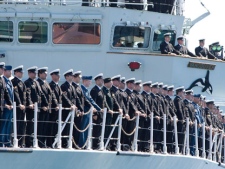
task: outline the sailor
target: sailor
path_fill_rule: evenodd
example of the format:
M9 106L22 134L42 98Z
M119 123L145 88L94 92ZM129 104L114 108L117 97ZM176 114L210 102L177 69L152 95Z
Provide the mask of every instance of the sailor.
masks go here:
M93 140L93 149L98 149L99 147L99 136L100 138L102 127L101 129L100 123L102 122L103 114L103 109L105 108L104 95L102 90L103 82L103 74L101 73L94 77L95 83L96 85L91 89L90 94L92 98L95 102L101 109L101 111L97 113L93 116L93 122L97 124L93 128L93 137L96 137Z
M47 140L47 146L49 147L53 144L54 140L54 137L57 135L58 131L58 124L57 124L59 112L59 104L62 104L62 92L60 87L58 83L59 83L60 77L60 69L55 69L49 73L51 77L51 82L49 84L50 87L56 100L57 105L52 105L52 109L50 114L49 115L49 121L52 123L49 123L48 132L49 130L48 134L49 138Z
M147 116L147 117L144 123L144 128L148 128L147 129L150 127L150 120L149 116L151 115L152 109L152 99L150 95L151 91L151 87L152 81L148 81L143 83L142 82L143 90L141 94L143 98L145 104L145 108L144 110ZM144 130L144 132L143 130L144 136L143 141L146 141L144 142L143 143L143 151L145 152L149 152L150 150L149 151L150 146L148 142L150 139L150 134L149 130Z
M0 97L1 95L0 101L1 99L0 104L0 119L2 119L3 110L5 106L7 107L11 107L9 106L12 105L12 101L11 100L7 89L6 88L5 82L2 76L3 75L5 63L4 62L0 62ZM2 120L0 120L0 125L1 127ZM2 145L1 142L0 145Z
M79 71L77 71L73 73L73 80L72 84L75 89L76 93L82 108L83 108L83 112L81 112L75 116L74 123L77 127L79 129L81 125L82 115L83 117L84 113L88 113L86 109L87 107L89 111L92 106L90 102L88 100L84 95L82 90L80 86L80 81L82 76L81 73L83 72ZM76 144L78 144L79 140L80 132L75 128L73 131L73 137Z
M164 40L160 45L161 54L177 55L181 55L181 53L175 49L174 48L172 44L170 43L171 37L171 33L165 33L164 36Z
M14 90L14 102L16 102L16 110L17 128L17 133L18 145L19 147L23 147L25 143L25 136L24 138L25 132L25 119L26 111L25 113L26 103L26 87L23 81L21 80L23 76L23 65L22 65L13 69L14 73L14 78L11 80L13 85Z
M122 94L119 89L120 83L120 81L121 75L116 75L111 78L112 80L112 86L110 90L111 93L114 98L118 104L119 106L119 111L117 111L121 114L125 115L126 110L123 102ZM116 140L112 140L111 143L111 150L116 150L117 141ZM118 113L114 113L113 115L112 124L116 124L115 123L117 119L119 114ZM118 128L116 127L113 134L113 138L117 138L118 136ZM113 111L116 111L115 106Z
M150 93L152 100L152 106L153 106L152 110L154 114L154 123L153 127L154 131L153 132L154 136L153 139L155 152L158 153L162 152L162 148L161 141L163 141L162 134L161 130L160 132L161 124L161 117L163 116L162 112L162 105L159 96L157 95L159 90L158 82L154 82L156 83L151 84L151 95Z
M178 136L178 140L179 150L181 154L183 150L184 140L184 132L186 127L185 125L186 117L185 110L185 106L183 100L185 96L184 90L184 86L180 86L182 87L179 87L175 89L176 93L176 97L174 99L174 103L176 110L176 115L178 119L177 128Z
M136 96L138 102L143 111L143 114L140 114L139 121L139 126L140 128L138 132L138 138L140 141L138 144L139 148L137 149L140 151L145 151L145 143L143 142L145 139L145 133L147 133L143 129L145 125L145 123L147 119L147 110L149 113L149 108L147 102L147 101L143 96L141 93L142 82L141 80L137 80L136 82L135 80L135 86L133 91Z
M191 52L190 52L186 46L184 46L184 37L183 36L179 36L177 39L178 44L175 46L173 47L182 54L185 55L193 57L198 57L195 55Z
M0 142L4 144L7 147L12 147L11 140L11 122L13 115L12 104L8 104L10 105L5 105L5 108L3 109L3 113L2 117L3 121L1 125L0 131L1 137ZM13 87L11 80L9 79L11 76L12 66L10 65L5 65L4 68L3 77L2 77L9 95L10 97L10 99L13 103L14 98Z
M200 57L203 57L209 59L217 59L213 54L209 52L209 51L205 46L204 48L205 43L205 39L200 39L199 42L199 46L195 48L195 54Z
M120 82L119 88L121 92L125 91L125 86L126 88L125 81L125 77L121 77Z
M62 107L65 108L69 109L71 110L66 110L64 109L62 112L62 121L66 122L64 121L66 120L68 116L71 111L75 111L77 110L76 103L76 99L75 90L73 86L72 87L72 83L73 69L71 69L67 71L63 74L64 76L66 81L61 85L62 95ZM62 133L62 136L66 136L66 138L62 138L62 146L63 148L67 148L68 146L67 141L68 143L68 139L70 128L69 124L66 124L66 125Z
M174 128L174 123L173 119L175 115L176 117L176 109L172 98L174 95L174 86L172 85L167 87L167 93L166 98L168 102L168 111L170 115L171 115L170 120L167 126L167 147L168 153L172 153L174 152L174 148L173 144L174 140L173 132Z
M92 107L94 107L93 110L93 117L96 119L97 116L94 115L98 112L103 112L102 110L95 102L92 98L88 90L91 84L92 76L82 76L82 86L81 84L82 91L87 100L91 103ZM93 118L91 117L90 116L90 112L89 114L83 115L81 122L81 130L84 130L87 126L89 123L90 118ZM79 141L79 147L85 147L85 145L87 138L87 130L81 133L80 132ZM89 112L91 108L90 107L86 105L85 107L84 105L84 112Z
M138 100L136 96L133 92L134 86L135 78L131 78L126 80L126 85L127 87L125 91L124 92L123 100L125 105L126 108L127 106L128 113L129 114L124 116L130 117L132 120L127 121L127 126L122 126L125 127L126 127L126 133L132 133L134 131L135 127L135 122L134 117L138 115L144 114L144 112L142 108L140 106L138 102ZM126 140L124 140L124 143L127 144L130 149L133 141L134 135L133 133L132 135L128 135L126 136Z
M48 67L42 67L37 69L38 71L38 77L37 82L38 82L44 96L44 99L41 100L41 106L38 118L38 138L39 142L38 143L40 148L46 148L46 146L47 142L47 138L48 130L50 126L47 122L49 121L49 114L52 113L52 108L56 108L58 105L58 103L55 96L50 87L48 83L46 82L47 74ZM47 146L51 148L51 144L48 144Z
M105 138L104 142L106 143L107 139L108 138L110 133L112 129L113 128L109 126L113 123L112 122L114 111L119 112L120 107L116 99L114 94L111 93L112 82L111 78L105 78L104 81L104 87L103 85L102 90L104 94L104 100L106 108L107 108L106 121L105 133L104 138ZM112 147L114 151L115 149L114 145L110 145L113 143L111 140L107 147L107 150L111 150L111 146Z

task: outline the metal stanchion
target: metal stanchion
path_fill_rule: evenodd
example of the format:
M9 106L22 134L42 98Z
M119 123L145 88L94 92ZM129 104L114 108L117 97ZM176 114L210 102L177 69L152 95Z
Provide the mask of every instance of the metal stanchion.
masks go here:
M198 157L199 157L198 143L198 127L197 124L198 126L197 121L195 118L195 156Z
M202 154L202 158L206 158L205 147L205 122L203 122L202 131L202 143L203 147Z
M187 117L186 120L186 155L190 155L190 151L189 142L189 117Z
M177 126L177 120L176 116L173 117L174 123L174 128L175 142L175 154L179 154L178 140Z
M100 146L100 150L104 150L104 142L105 128L106 118L107 112L107 108L104 108L103 115L103 119L102 126L101 135Z
M213 161L216 161L216 157L217 143L217 132L215 132L215 135L213 140L214 144L214 150L213 157Z
M62 120L62 104L59 104L59 108L58 121L58 137L57 148L59 148L60 149L62 145L61 134Z
M223 141L223 132L224 134L223 130L220 135L219 146L218 160L220 163L222 160L221 161L222 149L223 143L222 145Z
M163 141L164 139L163 144L163 153L166 154L167 154L167 150L166 141L167 143L166 136L167 129L166 126L166 114L163 114L163 133L164 137Z
M93 126L92 122L93 110L93 106L90 111L91 111L89 115L90 115L89 122L88 136L87 140L88 139L87 149L90 150L92 146L92 126L93 128L92 124Z
M209 142L210 146L209 144L209 152L208 159L211 160L212 160L212 125L210 125L210 136L209 140L210 138Z
M118 130L118 134L117 147L117 151L120 151L121 149L121 136L122 122L122 114L119 114L119 121Z
M73 109L72 111L70 123L70 130L69 134L68 147L70 149L72 149L72 140L73 128L74 120L75 112Z
M37 123L38 119L37 117L38 115L38 106L37 101L34 105L34 131L33 146L34 148L38 148L38 144L37 133L37 129L38 121Z
M150 127L151 125L150 130L150 153L153 153L154 151L153 138L153 123L154 121L153 112L151 112Z
M18 144L17 133L17 125L16 110L16 102L13 102L13 127L14 133L13 146L14 148L18 148Z
M223 162L225 165L225 137L223 135L223 141L224 153L224 157Z
M132 146L132 150L135 152L139 151L138 150L138 146L137 143L138 137L139 123L139 113L136 117L136 130L134 134L134 138Z

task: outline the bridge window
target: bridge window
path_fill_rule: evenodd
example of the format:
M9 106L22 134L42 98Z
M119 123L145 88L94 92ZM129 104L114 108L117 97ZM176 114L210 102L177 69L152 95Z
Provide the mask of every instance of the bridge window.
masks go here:
M13 40L13 22L11 21L0 21L0 42L12 42Z
M175 43L176 31L172 30L155 30L154 33L153 45L152 47L154 51L160 51L160 45L163 40L164 42L164 34L169 32L170 34L171 32L171 40L170 42L173 46Z
M47 43L47 36L48 26L47 22L33 21L20 21L18 27L19 35L19 39L18 39L20 43Z
M116 26L114 32L113 42L112 46L115 47L135 48L148 48L149 44L149 40L151 28L149 27L128 26Z
M56 44L100 44L101 30L100 24L98 23L54 23L53 26L53 43Z

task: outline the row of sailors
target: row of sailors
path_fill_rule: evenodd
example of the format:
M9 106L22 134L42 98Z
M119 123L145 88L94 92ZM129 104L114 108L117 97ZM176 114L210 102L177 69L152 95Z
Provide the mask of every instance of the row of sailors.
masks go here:
M107 108L105 139L109 136L111 128L109 126L114 123L119 115L113 112L120 112L124 117L122 125L124 131L121 136L122 150L130 150L134 136L130 134L135 128L135 120L130 120L139 114L140 118L139 126L142 128L150 128L150 119L149 117L152 111L154 115L154 135L153 139L154 143L155 151L160 152L162 148L163 135L161 130L163 126L163 115L166 114L167 118L167 142L168 152L174 152L173 116L177 116L178 139L181 152L184 142L184 134L186 126L185 123L186 117L190 117L190 133L193 132L193 125L196 118L200 132L202 126L206 128L207 139L209 136L209 125L213 126L214 131L221 131L223 128L222 119L212 100L206 101L202 99L200 94L193 95L193 90L185 91L183 86L175 89L176 98L172 99L174 95L174 86L167 86L157 82L153 83L150 81L142 83L143 89L141 93L141 81L137 81L133 78L126 80L119 75L109 78L103 79L103 73L94 77L95 85L90 91L88 89L91 85L92 76L81 76L81 71L74 72L70 69L64 73L65 82L60 87L58 84L60 77L60 69L53 70L49 73L52 80L49 84L46 80L48 67L37 68L36 66L27 69L29 78L25 82L21 81L23 74L23 65L13 69L14 73L14 78L10 81L12 67L0 62L0 73L3 73L0 79L1 103L1 133L0 138L1 144L10 147L11 145L10 137L12 113L12 101L16 102L17 108L17 132L20 146L32 147L33 143L33 138L32 134L34 130L33 117L34 119L34 103L37 102L39 107L38 118L38 133L39 147L52 147L57 131L57 126L59 103L65 108L69 108L76 111L76 115L74 121L79 130L84 130L88 125L90 118L93 118L93 123L98 124L93 126L93 149L99 149L99 139L101 132L101 126L103 115L103 109ZM138 139L143 141L138 143L138 151L149 151L150 131L140 129ZM73 130L73 137L74 141L79 147L84 147L87 139L87 131L81 133L77 130ZM62 133L62 147L66 148L68 143L69 127L68 123ZM112 150L116 150L116 140L111 140L107 149ZM62 121L66 120L70 110L64 109L62 113ZM93 107L93 117L86 113ZM194 141L191 141L192 146L192 154L194 154ZM116 129L113 134L113 138L117 138L117 134ZM206 142L206 149L210 145ZM38 73L38 77L36 81L36 73ZM205 122L205 126L201 125ZM82 78L82 84L80 84Z

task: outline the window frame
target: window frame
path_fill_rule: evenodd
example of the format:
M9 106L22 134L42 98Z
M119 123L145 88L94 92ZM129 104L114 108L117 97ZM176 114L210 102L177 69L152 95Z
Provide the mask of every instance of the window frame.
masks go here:
M27 20L29 19L19 19L17 22L17 43L19 43L21 45L45 45L49 43L49 26L50 28L49 21L47 19L43 19L42 21L39 19ZM47 23L47 39L46 43L23 43L19 41L19 23L21 22L43 22Z
M51 34L50 36L51 40L51 44L54 46L66 46L64 45L69 46L76 46L74 45L83 46L90 46L92 45L96 47L97 46L101 46L102 42L102 25L100 21L101 20L96 20L96 22L95 22L88 20L89 21L84 20L80 21L82 20L77 20L73 21L69 20L68 21L62 20L64 21L59 20L51 22ZM63 44L58 44L53 42L53 25L56 23L95 23L100 25L100 43L96 44L65 44L67 43Z
M122 23L116 23L118 24L114 24L112 28L110 43L110 47L113 49L122 50L140 50L144 51L142 50L147 50L149 49L151 45L150 44L152 31L152 27L151 25L145 26L142 27L149 28L150 28L150 31L148 39L148 47L146 48L136 48L132 47L134 48L128 47L117 47L113 46L114 33L115 31L116 26L126 26L126 24ZM131 25L129 26L126 27L137 27L139 26Z
M0 40L0 44L5 44L14 43L15 41L16 31L15 26L15 22L13 18L8 19L6 18L1 18L0 21L8 21L12 22L13 28L13 35L12 42L1 42Z

